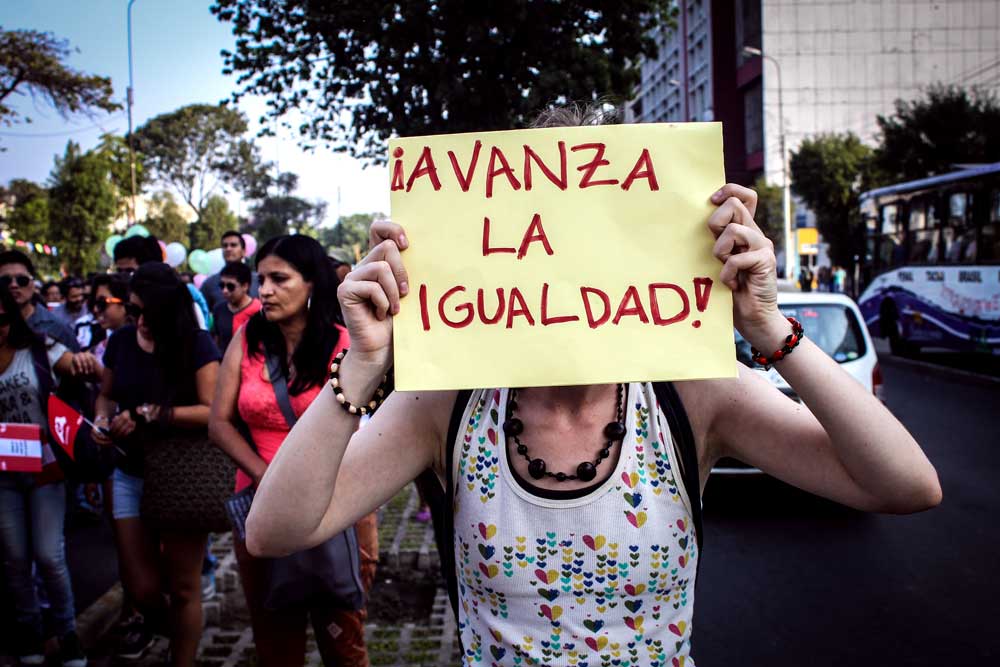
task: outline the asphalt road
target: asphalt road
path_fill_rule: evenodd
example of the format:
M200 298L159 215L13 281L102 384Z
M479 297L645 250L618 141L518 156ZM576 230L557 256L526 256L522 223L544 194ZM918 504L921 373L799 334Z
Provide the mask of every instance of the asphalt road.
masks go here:
M693 656L701 667L740 665L893 665L1000 665L1000 582L996 573L1000 548L1000 444L995 421L1000 405L1000 383L953 377L890 358L882 358L889 407L916 437L939 472L945 501L935 510L904 517L862 514L802 493L769 478L711 478L705 491L706 540L697 589Z

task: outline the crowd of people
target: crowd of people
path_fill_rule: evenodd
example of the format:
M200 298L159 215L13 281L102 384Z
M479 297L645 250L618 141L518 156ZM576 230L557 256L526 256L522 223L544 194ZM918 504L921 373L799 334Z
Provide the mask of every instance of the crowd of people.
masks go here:
M209 548L210 534L235 528L225 500L258 483L291 427L287 420L303 413L322 388L331 359L350 344L336 295L344 263L307 235L269 239L256 253L256 271L250 268L243 236L232 230L220 238L226 265L197 288L190 277L164 264L160 245L154 237L132 236L116 244L109 272L42 283L29 256L15 250L0 251L0 423L40 424L44 466L41 473L0 472L0 555L16 621L15 646L21 665L44 665L46 640L57 637L60 663L67 667L84 667L88 662L74 625L77 616L67 562L63 523L68 503L111 518L124 596L117 653L123 659L141 659L159 634L169 637L169 664L193 667L202 630L202 601L214 595L214 561ZM304 664L307 620L311 622L325 665L367 665L363 628L365 605L327 595L312 595L302 604L275 606L268 594L273 560L251 557L238 533L234 535L241 581L251 615L260 666ZM47 428L47 402L51 393L68 402L94 425L77 432L76 462L62 457ZM355 527L356 560L366 590L373 581L379 551L375 515L369 512ZM81 453L90 449L104 465L83 465ZM50 611L43 617L41 600L46 600Z

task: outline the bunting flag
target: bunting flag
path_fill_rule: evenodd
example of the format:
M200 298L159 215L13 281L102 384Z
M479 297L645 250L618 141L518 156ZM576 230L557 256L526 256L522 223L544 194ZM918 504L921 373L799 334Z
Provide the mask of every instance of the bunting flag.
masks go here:
M80 426L84 420L81 414L66 403L51 393L48 400L48 416L50 432L54 441L67 453L71 460L75 460L74 447L75 438Z

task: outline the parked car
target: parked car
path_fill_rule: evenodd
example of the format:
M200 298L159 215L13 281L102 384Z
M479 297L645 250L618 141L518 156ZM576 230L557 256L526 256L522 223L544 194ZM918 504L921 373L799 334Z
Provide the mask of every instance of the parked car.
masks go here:
M778 305L784 315L796 318L802 323L806 336L868 390L883 400L883 379L872 340L856 303L844 294L816 292L778 292ZM751 360L751 345L736 331L735 338L737 357L740 362L760 373L791 400L802 402L775 367L766 370ZM760 474L759 470L732 459L722 459L713 469L713 473L730 474Z

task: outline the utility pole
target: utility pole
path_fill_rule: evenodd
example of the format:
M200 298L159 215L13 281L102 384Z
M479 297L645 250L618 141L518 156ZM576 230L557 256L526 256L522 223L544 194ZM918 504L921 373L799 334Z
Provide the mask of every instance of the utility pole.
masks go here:
M129 83L127 91L128 137L131 189L131 203L128 222L130 226L136 223L136 208L137 186L135 157L133 133L133 122L132 111L134 100L133 73L132 44L132 6L136 0L129 0L127 8L127 30Z
M745 55L761 57L773 63L777 72L778 84L778 105L780 146L783 180L783 213L785 264L785 277L788 281L794 279L793 273L795 264L793 260L794 254L794 244L792 236L790 183L789 166L784 123L783 102L783 90L780 64L776 59L762 52L758 47L744 46L742 50Z

